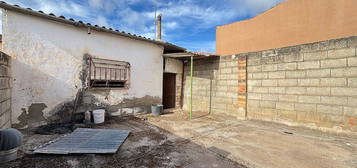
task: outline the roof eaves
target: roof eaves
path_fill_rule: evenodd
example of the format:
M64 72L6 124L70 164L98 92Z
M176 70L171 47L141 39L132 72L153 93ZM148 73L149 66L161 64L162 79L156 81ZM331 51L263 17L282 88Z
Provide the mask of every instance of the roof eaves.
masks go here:
M18 5L10 5L3 1L0 1L0 8L3 8L9 10L15 11L21 13L35 16L45 18L50 20L67 24L70 24L79 27L83 27L92 29L97 31L110 33L130 38L132 39L144 41L152 43L166 47L172 47L177 49L178 50L186 50L185 48L166 42L162 41L158 41L153 39L147 38L139 35L123 32L125 31L114 30L111 28L107 28L103 26L101 27L97 25L94 25L94 26L89 23L85 23L81 21L75 21L73 18L67 19L63 16L58 16L58 17L52 13L48 14L47 14L42 11L35 11L30 8L23 8Z

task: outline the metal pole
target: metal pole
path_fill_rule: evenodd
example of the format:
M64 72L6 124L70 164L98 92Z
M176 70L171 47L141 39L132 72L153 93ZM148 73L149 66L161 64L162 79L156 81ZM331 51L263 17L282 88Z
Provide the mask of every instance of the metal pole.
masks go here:
M191 121L192 117L192 103L193 97L192 99L193 93L192 94L193 88L192 89L193 84L193 57L191 54L191 60L190 75L190 107L189 118Z

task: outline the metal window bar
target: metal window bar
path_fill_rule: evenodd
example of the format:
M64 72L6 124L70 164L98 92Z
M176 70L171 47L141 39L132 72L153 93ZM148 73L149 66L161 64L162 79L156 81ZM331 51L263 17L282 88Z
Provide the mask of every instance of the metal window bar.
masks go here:
M89 85L90 87L105 88L120 88L122 87L127 88L129 87L130 75L130 65L128 62L96 58L90 57L89 60L89 78L90 76Z

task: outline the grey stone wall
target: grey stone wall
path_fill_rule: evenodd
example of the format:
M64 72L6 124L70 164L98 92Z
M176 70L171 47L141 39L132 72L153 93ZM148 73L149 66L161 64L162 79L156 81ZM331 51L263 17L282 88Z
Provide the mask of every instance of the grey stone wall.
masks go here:
M9 57L1 52L0 53L0 129L4 128L8 128L11 127L11 96L10 77L10 73L9 69L10 63L10 57Z
M252 53L247 53L248 57L248 113L248 119L255 119L303 125L315 128L324 128L336 130L344 130L357 131L357 58L356 53L357 41L357 37L350 37L341 39L325 41L297 46Z

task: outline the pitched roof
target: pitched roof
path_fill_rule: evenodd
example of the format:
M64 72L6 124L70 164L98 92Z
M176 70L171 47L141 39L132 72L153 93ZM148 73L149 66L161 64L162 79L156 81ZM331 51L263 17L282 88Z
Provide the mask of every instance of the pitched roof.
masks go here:
M0 2L0 8L18 12L21 13L39 17L54 21L61 22L61 23L70 24L79 27L83 27L92 29L97 31L110 33L137 40L148 42L163 46L165 51L163 52L176 52L185 51L186 49L182 47L180 47L171 43L156 40L144 37L139 35L133 34L127 32L111 29L113 28L107 28L104 26L93 25L89 23L85 23L82 21L75 21L74 19L70 18L68 19L63 16L56 16L55 14L51 13L47 14L42 11L35 11L30 8L23 8L18 5L11 5L5 2L1 1Z

